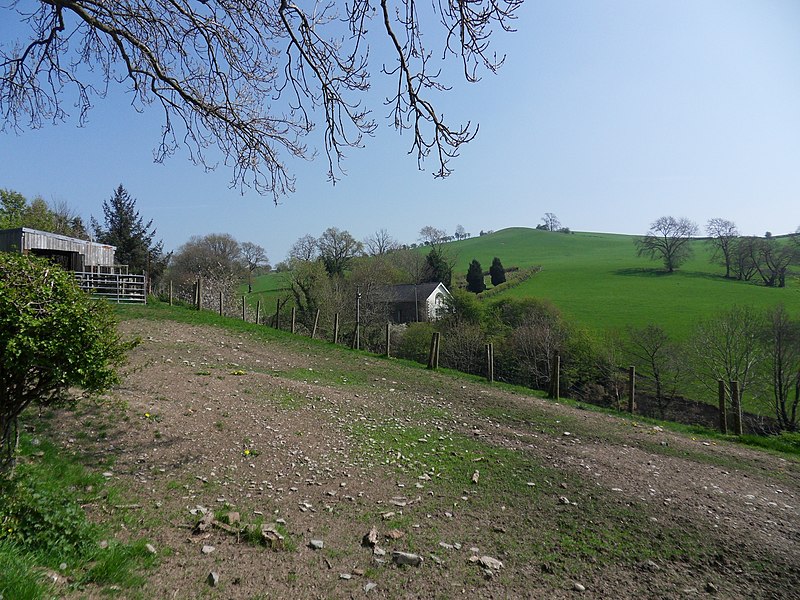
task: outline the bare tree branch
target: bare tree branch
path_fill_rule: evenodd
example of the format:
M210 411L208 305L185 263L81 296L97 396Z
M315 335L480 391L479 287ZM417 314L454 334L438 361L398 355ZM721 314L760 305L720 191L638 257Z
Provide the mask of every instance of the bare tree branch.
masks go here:
M324 123L323 139L330 179L336 182L346 148L360 147L376 127L362 96L370 89L369 21L379 14L384 30L376 35L387 36L397 62L381 70L397 78L396 93L387 99L396 129L414 129L411 151L417 154L419 166L433 152L439 165L433 174L440 178L452 172L448 163L477 132L477 127L449 125L427 95L447 91L439 70L432 70L432 52L423 45L422 29L414 0L381 0L379 13L369 0L357 0L341 5L332 0L320 0L303 6L284 0L42 0L30 3L12 0L1 11L29 27L30 36L19 42L0 42L0 112L4 131L36 128L68 118L65 107L74 102L82 125L95 98L104 98L111 83L126 84L136 111L155 104L163 114L161 137L154 154L160 162L184 146L192 160L210 170L217 166L217 149L233 172L232 186L251 187L276 199L295 188L284 158L311 158L315 154L301 141L314 129L316 117ZM443 57L458 55L467 81L477 81L479 69L495 72L503 61L490 53L489 42L495 25L508 32L522 0L437 0L428 19L444 29Z

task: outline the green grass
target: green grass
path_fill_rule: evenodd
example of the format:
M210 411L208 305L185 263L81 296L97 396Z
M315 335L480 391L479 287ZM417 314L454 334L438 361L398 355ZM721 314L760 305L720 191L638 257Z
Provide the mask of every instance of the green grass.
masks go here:
M575 475L543 465L523 451L493 446L467 436L448 433L430 433L427 429L411 425L385 423L372 426L356 423L351 432L361 447L363 459L386 465L396 470L399 479L410 478L414 482L423 472L431 478L423 483L436 494L426 500L425 511L441 517L447 511L472 514L476 509L485 512L487 522L505 523L520 534L511 536L495 531L482 533L487 551L511 557L521 564L552 562L563 575L581 569L585 563L616 564L647 560L696 560L711 550L700 538L700 532L683 531L668 524L654 526L645 507L626 504ZM364 515L366 522L383 522L385 528L396 527L408 533L403 541L405 548L430 547L432 541L416 537L430 535L424 531L414 533L409 516L385 504ZM563 506L558 499L562 494L577 502L577 506ZM380 516L387 511L397 512L388 522ZM471 482L475 470L480 472L478 485ZM419 492L412 487L406 494L413 496ZM447 519L441 527L449 527ZM658 544L650 543L656 537Z
M101 524L89 520L82 506L111 501L119 497L119 491L107 485L102 475L87 471L81 463L80 457L69 454L49 443L40 433L36 439L27 435L21 436L20 463L12 479L0 482L0 598L43 598L53 591L53 586L43 576L47 570L72 579L70 586L80 588L92 583L103 589L113 586L126 589L142 584L141 571L153 564L156 558L145 549L146 541L140 540L129 543L118 542L113 537L114 519ZM108 540L108 546L101 549L100 540Z
M261 300L261 305L262 315L269 315L274 313L277 300L286 296L290 289L290 274L286 272L274 272L262 275L253 278L252 289L251 293L247 293L248 287L246 282L239 287L240 294L245 296L250 309L254 310L258 301Z
M496 255L505 267L542 265L542 271L522 284L494 297L538 297L551 300L561 311L567 320L597 331L621 330L628 326L644 326L651 322L658 324L677 338L687 337L697 321L732 305L751 305L757 308L767 308L782 302L793 315L800 313L800 287L796 280L787 281L787 288L767 288L752 282L740 282L724 279L724 268L710 263L710 250L704 241L693 242L694 257L673 274L666 274L658 262L636 256L634 241L638 236L595 233L564 234L521 228L510 228L492 234L450 244L450 249L459 256L455 269L456 278L463 278L470 261L476 257L486 269Z
M400 359L387 359L361 351L355 351L343 346L334 346L326 341L315 340L228 317L220 317L212 311L199 311L184 307L172 307L164 303L153 303L146 306L123 305L116 308L121 319L142 318L156 320L167 320L220 327L232 332L250 334L256 339L270 343L278 342L285 346L326 358L325 367L320 369L296 368L279 371L264 371L270 374L298 381L314 381L337 387L365 387L370 386L375 367L362 360L352 360L358 357L368 362L379 361L382 375L387 379L402 382L403 388L423 391L434 385L431 381L431 372L418 363ZM724 436L711 429L646 418L575 401L562 397L561 402L589 410L610 413L620 417L654 425L659 425L690 435L701 435L717 439L722 439L773 451L790 456L800 456L800 443L791 433L780 436ZM478 411L485 416L506 421L538 422L542 431L552 433L562 427L566 430L577 427L563 419L561 424L555 424L527 411L520 413L515 408L482 406ZM544 392L496 381L492 386L521 396L544 397ZM440 368L436 375L476 383L482 383L485 378ZM276 403L285 409L292 410L299 408L306 400L277 396L266 401ZM440 408L422 408L427 418L439 418L447 415ZM223 421L218 427L224 428Z

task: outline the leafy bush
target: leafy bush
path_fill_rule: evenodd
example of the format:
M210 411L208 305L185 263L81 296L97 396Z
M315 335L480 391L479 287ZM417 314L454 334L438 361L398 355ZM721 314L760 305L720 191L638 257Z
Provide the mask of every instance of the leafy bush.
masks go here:
M101 475L87 471L74 457L46 440L39 440L34 446L28 435L24 435L21 448L24 461L11 477L0 481L0 598L49 598L47 591L51 588L43 578L44 569L48 569L68 576L79 585L90 583L101 585L115 585L128 588L140 584L143 578L136 571L152 564L157 558L146 549L147 540L137 540L127 544L113 539L106 526L90 521L81 505L100 501L116 491L109 488ZM108 547L100 547L100 539L108 540ZM67 565L65 572L61 567L62 563Z
M433 324L425 322L414 323L409 324L401 337L398 348L395 352L397 357L413 360L422 363L426 363L430 347L431 337L435 330Z
M101 483L99 476L87 474L82 468L57 459L43 464L23 464L11 479L0 480L0 542L11 543L23 550L36 553L50 564L57 565L73 556L83 554L96 536L99 529L87 521L84 512L75 500L77 490L96 489ZM58 452L53 448L48 448L49 453Z
M102 391L118 381L116 369L132 344L124 342L117 333L113 312L107 303L95 300L79 289L71 275L43 259L8 253L0 253L0 365L0 388L4 392L0 397L0 475L12 471L18 438L17 421L20 414L32 403L45 404L60 401L69 387L76 386L89 391Z

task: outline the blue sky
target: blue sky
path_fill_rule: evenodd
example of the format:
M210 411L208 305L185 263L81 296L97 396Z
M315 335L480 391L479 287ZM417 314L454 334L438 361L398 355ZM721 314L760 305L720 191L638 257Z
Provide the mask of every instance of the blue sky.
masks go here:
M223 166L211 174L189 163L185 151L158 165L152 161L160 125L158 112L138 114L121 89L96 102L86 127L77 128L74 120L34 131L0 134L0 186L27 195L67 201L85 217L101 215L101 204L121 182L135 198L144 218L152 218L167 249L175 249L192 235L223 231L265 247L273 263L284 258L290 243L306 233L318 235L330 225L349 230L359 240L382 228L404 243L415 242L420 228L428 224L453 232L459 223L472 233L514 226L536 226L545 212L553 212L572 230L641 234L661 215L686 216L702 225L712 216L735 220L743 234L788 233L800 225L800 6L796 0L529 1L518 14L517 33L495 37L493 46L508 55L501 72L472 85L455 81L453 90L437 103L447 116L480 123L480 134L453 163L456 172L446 180L434 180L429 170L418 172L408 135L398 136L387 122L378 89L368 100L381 127L363 150L351 150L344 165L348 175L334 186L327 182L325 158L293 164L298 190L275 206L272 198L228 188L231 175ZM2 14L0 40L9 40L17 30Z

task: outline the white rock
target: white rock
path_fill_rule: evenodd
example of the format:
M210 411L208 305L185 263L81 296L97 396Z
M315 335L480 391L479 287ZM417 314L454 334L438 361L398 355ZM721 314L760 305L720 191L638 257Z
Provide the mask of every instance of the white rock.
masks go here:
M423 560L421 556L415 554L397 551L394 551L392 556L395 563L399 565L407 565L411 566L418 567L422 564Z
M503 564L502 561L492 557L484 555L485 556L481 556L479 560L480 564L487 568L497 570L503 568Z

